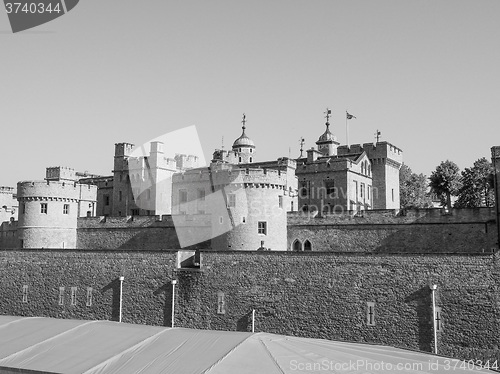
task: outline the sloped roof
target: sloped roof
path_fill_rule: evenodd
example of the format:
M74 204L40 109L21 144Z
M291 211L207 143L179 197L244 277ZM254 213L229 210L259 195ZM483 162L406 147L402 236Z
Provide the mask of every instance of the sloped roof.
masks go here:
M445 359L439 358L440 370L429 370L429 363L438 360L436 356L389 347L284 336L262 332L258 333L217 331L137 325L107 321L92 321L27 317L0 316L0 373L14 367L15 373L175 373L245 374L266 373L345 372L382 373L391 369L386 365L392 365L392 372L418 373L444 372ZM411 370L395 370L398 364L406 365ZM477 369L460 372L475 373Z

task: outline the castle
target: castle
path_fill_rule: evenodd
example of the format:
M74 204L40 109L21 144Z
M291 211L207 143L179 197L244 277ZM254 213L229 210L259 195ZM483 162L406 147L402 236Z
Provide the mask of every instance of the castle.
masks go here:
M340 146L330 129L329 116L327 116L326 129L316 142L317 148L307 149L307 156L294 159L283 157L273 161L256 162L257 148L246 132L246 118L244 114L242 133L234 142L231 150L216 149L209 167L200 167L198 156L178 154L173 158L166 157L161 141L151 141L149 155L134 155L134 145L129 143L117 143L115 149L113 176L99 176L76 172L71 168L55 167L47 168L45 182L27 181L19 183L17 195L21 210L16 228L17 238L16 248L51 248L78 247L79 224L84 227L87 217L126 217L130 220L145 216L172 216L179 232L187 220L194 220L193 216L207 215L204 222L210 221L210 228L204 227L206 233L197 239L183 235L178 244L184 247L212 239L210 245L214 249L246 249L269 248L276 250L292 250L287 240L287 213L298 212L322 216L334 213L353 212L376 209L399 209L399 169L402 163L402 150L386 142ZM11 238L6 246L11 246L16 240Z
M326 130L317 141L318 149L307 150L307 157L285 158L257 163L255 145L246 134L246 124L230 150L216 150L209 167L201 167L195 156L166 157L161 143L153 142L148 156L136 156L130 143L116 144L113 176L95 176L60 167L47 169L46 181L19 182L17 191L3 188L7 219L0 227L0 314L110 320L156 325L209 329L246 331L250 329L301 336L392 345L462 359L493 363L500 361L500 309L499 204L500 186L496 184L496 208L399 210L398 172L402 161L402 150L388 143L340 146L326 123ZM500 146L491 148L497 182L500 177Z

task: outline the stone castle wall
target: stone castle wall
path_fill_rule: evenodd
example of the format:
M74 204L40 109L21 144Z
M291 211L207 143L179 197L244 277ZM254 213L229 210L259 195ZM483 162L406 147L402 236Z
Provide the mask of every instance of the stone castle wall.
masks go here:
M314 217L303 213L288 213L288 248L292 249L294 242L299 240L301 244L308 240L312 245L312 250L329 251L380 252L388 253L405 252L487 253L494 250L498 239L496 229L494 208L478 208L474 209L454 209L447 215L440 209L390 210L367 210L359 213L351 212Z
M252 310L255 310L255 330L309 337L383 344L430 352L433 346L432 311L430 285L437 284L436 303L440 311L438 345L440 354L457 358L494 361L499 359L500 333L498 318L500 311L500 296L497 291L500 284L499 254L401 254L253 251L202 251L199 256L200 268L177 269L177 255L175 251L153 251L1 250L0 265L3 275L0 281L0 314L87 319L118 319L119 277L123 275L123 322L170 326L172 291L171 280L176 279L175 327L241 331L250 331ZM373 303L374 324L370 325L368 303ZM23 286L27 286L25 303L23 297ZM92 300L89 306L89 288Z
M176 217L175 226L171 214L162 216L140 216L118 217L101 217L83 218L78 220L77 240L76 248L85 249L118 250L126 249L153 250L177 249L181 248L176 230L176 225L186 230L193 230L205 233L206 238L211 236L210 218L204 215L193 215L186 220L186 217ZM205 241L192 246L192 248L210 248L210 241Z

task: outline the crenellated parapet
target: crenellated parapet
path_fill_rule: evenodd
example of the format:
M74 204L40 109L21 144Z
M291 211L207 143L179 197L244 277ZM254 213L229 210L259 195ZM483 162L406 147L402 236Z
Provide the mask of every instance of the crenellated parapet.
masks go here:
M54 181L24 181L18 183L17 195L18 201L71 201L78 202L82 200L96 201L97 186L88 184L82 184L74 182Z
M286 173L279 170L275 170L256 168L236 168L223 165L219 167L211 169L210 168L189 170L182 173L173 174L173 184L208 183L214 186L226 186L230 184L234 184L246 188L284 188L287 184L287 177Z

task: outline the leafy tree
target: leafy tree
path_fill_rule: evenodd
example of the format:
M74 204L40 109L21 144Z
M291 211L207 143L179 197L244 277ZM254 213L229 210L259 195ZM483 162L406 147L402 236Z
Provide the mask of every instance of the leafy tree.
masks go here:
M482 206L489 207L494 205L493 169L492 164L484 157L474 162L473 168L466 168L462 173L461 183L462 185L458 192L458 198L455 204L455 207L463 208L482 207Z
M429 178L430 182L429 185L431 189L441 200L442 205L451 209L451 195L456 196L461 186L460 182L461 176L460 178L459 167L454 162L447 160L438 165Z
M403 164L400 170L399 178L400 188L400 202L401 208L423 208L432 207L432 200L427 192L427 177L423 174L417 174L412 172L411 168L404 164Z

